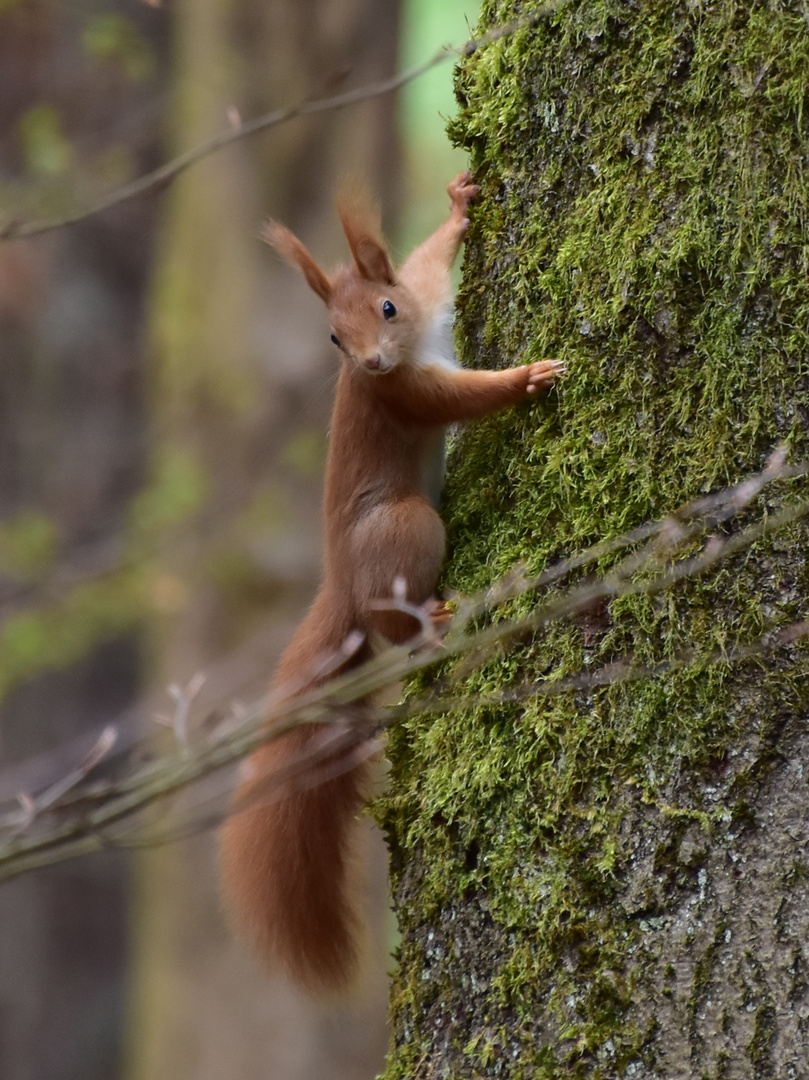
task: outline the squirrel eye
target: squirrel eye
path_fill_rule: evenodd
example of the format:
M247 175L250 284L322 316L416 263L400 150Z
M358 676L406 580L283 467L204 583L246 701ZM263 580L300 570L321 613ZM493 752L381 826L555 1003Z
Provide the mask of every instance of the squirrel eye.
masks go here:
M341 343L335 333L331 333L330 337L332 342L339 348L342 348Z
M390 300L386 300L383 302L382 309L383 317L387 320L391 319L397 314L397 310L394 304Z

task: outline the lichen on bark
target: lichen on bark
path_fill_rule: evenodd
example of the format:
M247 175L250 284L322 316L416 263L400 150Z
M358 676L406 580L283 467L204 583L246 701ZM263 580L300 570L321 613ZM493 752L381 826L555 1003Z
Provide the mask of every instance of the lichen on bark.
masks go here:
M467 365L501 367L552 354L568 361L568 375L546 403L515 409L469 428L453 449L445 499L451 553L445 584L464 593L479 589L524 559L532 569L672 510L688 499L742 479L783 442L795 460L808 456L809 286L807 280L806 95L809 84L809 28L801 3L570 1L531 28L505 38L465 61L456 80L461 109L450 133L469 150L480 191L468 237L459 307L459 348ZM390 840L402 943L392 1005L394 1041L386 1077L799 1077L807 1051L807 829L803 816L809 773L807 650L795 645L758 661L700 665L646 682L413 721L391 735L391 787L377 809ZM465 677L467 691L490 691L526 678L556 678L630 654L646 662L692 649L704 656L805 616L809 587L803 555L807 532L795 525L700 580L682 583L658 598L620 597L589 627L575 620L551 628ZM753 509L759 515L807 492L798 480L768 493ZM488 2L481 30L540 6Z

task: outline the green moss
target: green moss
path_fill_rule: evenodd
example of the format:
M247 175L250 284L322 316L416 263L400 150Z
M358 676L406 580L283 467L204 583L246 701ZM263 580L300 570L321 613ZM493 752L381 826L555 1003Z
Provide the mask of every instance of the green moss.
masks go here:
M450 132L470 153L481 193L473 211L459 303L461 351L466 364L499 367L547 355L565 358L569 374L545 404L520 407L475 425L453 447L445 508L451 552L445 583L464 594L478 590L523 560L534 570L597 540L613 536L757 469L779 441L806 457L809 324L806 230L809 189L800 169L809 149L801 121L809 74L809 45L803 13L756 2L711 12L690 4L597 2L565 4L534 30L507 37L468 60L457 77L461 111ZM745 732L809 705L806 651L798 649L791 660L693 667L652 681L413 722L392 734L392 789L378 809L392 842L403 934L402 963L394 1003L397 1055L386 1076L480 1076L481 1054L495 1054L481 1011L508 1018L503 1061L531 1061L534 1076L614 1076L645 1055L650 1034L631 1015L632 958L643 948L637 918L614 903L631 868L625 823L630 815L676 830L695 822L710 836L735 810L701 804L697 779L689 802L670 801L672 777L709 770ZM647 662L694 648L704 656L799 617L807 594L806 569L795 555L807 538L799 528L697 581L684 582L661 597L624 597L610 606L604 631L588 643L578 622L556 625L512 653L495 656L463 681L464 691L480 694L525 678L553 678L630 653ZM425 928L450 941L449 911L460 921L479 920L481 967L493 974L487 986L460 993L452 958L430 959ZM440 1071L435 1048L449 1040L435 1001L450 1002L470 1066L463 1072ZM483 25L507 22L515 15L510 4L488 3ZM804 490L796 483L769 497L775 502Z

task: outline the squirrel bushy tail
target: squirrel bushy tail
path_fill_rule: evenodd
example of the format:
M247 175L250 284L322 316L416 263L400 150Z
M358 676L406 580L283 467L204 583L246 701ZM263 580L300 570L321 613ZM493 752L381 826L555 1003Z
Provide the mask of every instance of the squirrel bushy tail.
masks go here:
M326 725L303 725L258 749L247 762L247 777L237 790L233 813L224 828L220 847L225 901L239 929L254 943L261 958L274 965L280 964L296 982L315 993L334 992L351 983L357 973L360 932L355 864L360 837L356 818L368 796L370 763L347 758L345 751L323 756L315 765L301 769L301 762L330 735ZM308 682L300 677L337 656L352 628L350 613L342 614L332 598L321 592L282 658L274 684L300 695L324 680L315 674ZM342 664L342 671L368 658L363 648ZM338 673L330 666L328 679Z

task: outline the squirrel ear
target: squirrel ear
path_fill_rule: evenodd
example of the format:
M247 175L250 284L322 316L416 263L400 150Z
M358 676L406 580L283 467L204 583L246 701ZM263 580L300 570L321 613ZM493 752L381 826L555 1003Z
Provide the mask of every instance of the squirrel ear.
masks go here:
M371 237L365 236L353 238L346 232L355 262L362 276L368 281L390 285L395 285L395 273L389 258L386 248Z
M379 210L364 190L355 187L342 192L338 202L338 213L356 265L362 277L371 282L392 285L396 282L395 272L390 260L382 234Z
M331 281L298 238L285 227L274 221L268 221L263 228L260 235L268 243L288 262L300 270L311 288L328 306L332 298L333 290Z

